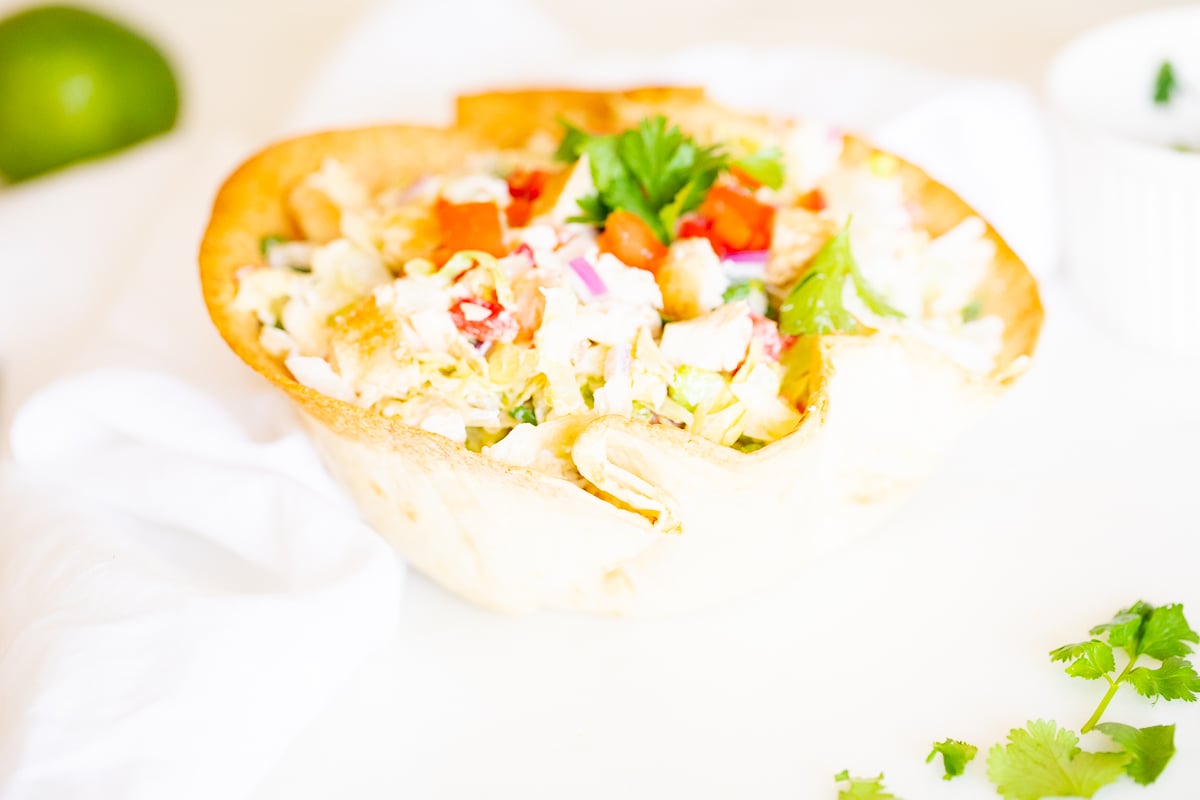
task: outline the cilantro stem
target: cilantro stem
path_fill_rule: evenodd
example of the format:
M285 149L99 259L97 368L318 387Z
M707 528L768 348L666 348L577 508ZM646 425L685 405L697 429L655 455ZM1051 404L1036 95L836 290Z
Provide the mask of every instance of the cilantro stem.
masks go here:
M1138 655L1134 655L1123 670L1114 681L1110 681L1110 687L1093 714L1084 724L1080 730L1080 734L1085 734L1094 729L1124 680L1131 670L1138 659Z

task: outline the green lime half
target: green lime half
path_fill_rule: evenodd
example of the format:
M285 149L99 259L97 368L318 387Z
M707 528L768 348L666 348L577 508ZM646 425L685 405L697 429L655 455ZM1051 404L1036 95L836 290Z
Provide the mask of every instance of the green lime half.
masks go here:
M140 35L104 17L73 7L47 6L25 10L0 21L0 177L15 183L76 161L102 155L171 129L178 115L179 92L173 71L160 51Z

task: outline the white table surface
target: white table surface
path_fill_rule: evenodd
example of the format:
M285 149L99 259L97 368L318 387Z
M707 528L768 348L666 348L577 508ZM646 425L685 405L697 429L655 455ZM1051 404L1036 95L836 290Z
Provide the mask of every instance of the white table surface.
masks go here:
M1172 363L1123 348L1081 321L1068 292L1051 287L1049 324L1037 368L900 514L875 535L837 553L791 583L718 611L665 621L619 621L548 615L511 619L473 610L415 575L409 583L397 637L288 752L256 796L260 800L348 797L697 797L832 798L834 771L887 772L889 787L906 799L995 797L978 761L965 780L945 785L923 761L930 741L952 735L987 747L1025 720L1045 715L1076 729L1096 702L1100 687L1067 678L1045 655L1133 599L1185 602L1200 621L1200 589L1194 561L1199 552L1200 379ZM595 46L642 52L651 46L692 44L723 32L750 43L817 42L875 49L935 66L1035 82L1052 51L1072 32L1097 20L1157 3L1108 0L988 4L919 0L902 5L873 0L837 4L720 0L705 4L612 0L598 17L596 4L543 0L538 4L591 36ZM224 130L251 137L270 135L310 74L306 71L367 5L364 0L269 2L110 0L100 5L141 21L168 43L188 78L187 132ZM1138 724L1178 722L1180 756L1153 790L1123 784L1100 795L1110 800L1190 797L1200 779L1200 707L1122 698L1109 717Z

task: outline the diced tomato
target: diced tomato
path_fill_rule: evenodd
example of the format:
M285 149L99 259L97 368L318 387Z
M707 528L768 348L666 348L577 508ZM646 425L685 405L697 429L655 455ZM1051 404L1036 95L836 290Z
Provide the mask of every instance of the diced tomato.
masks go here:
M601 251L610 253L626 264L653 272L667 252L666 247L659 240L647 223L634 213L623 210L616 210L607 217L604 229L596 241Z
M733 252L750 249L766 249L761 247L752 247L755 240L755 232L746 219L735 213L725 213L713 219L712 234L715 238L725 244Z
M752 330L752 338L760 339L762 344L764 354L771 359L778 360L785 349L791 344L795 337L781 335L776 322L768 318L752 312L751 317L753 325Z
M820 189L814 189L797 198L796 202L797 206L813 212L818 212L824 210L827 206L826 200Z
M519 331L519 325L511 313L496 302L475 298L463 298L454 303L449 312L452 320L458 329L465 335L480 342L513 342Z
M513 198L505 210L506 220L510 228L521 227L527 225L532 213L532 201L524 198Z
M435 257L439 263L443 263L456 253L463 250L479 250L497 257L505 255L499 209L495 202L477 202L453 204L440 199L436 206L436 215L441 237L441 244Z
M769 250L775 210L772 206L760 202L747 192L728 186L717 186L712 188L699 210L700 215L712 221L712 236L725 245L729 251Z
M679 238L706 238L712 229L712 220L706 218L698 215L690 215L683 218L680 224L678 234Z
M544 170L514 170L507 179L510 195L514 198L522 198L532 200L536 199L542 194L549 176L548 172Z
M772 206L761 203L748 193L737 188L726 186L717 186L712 189L696 215L685 217L681 223L678 233L680 238L705 238L709 240L718 256L723 257L732 252L738 252L769 249L775 212Z
M723 258L730 252L728 246L717 237L713 230L713 220L699 215L690 215L683 218L679 226L677 237L681 239L694 238L701 238L708 239L718 257Z
M528 224L534 202L543 194L549 174L546 170L515 170L507 179L510 194L512 201L506 209L506 218L510 227L522 227Z

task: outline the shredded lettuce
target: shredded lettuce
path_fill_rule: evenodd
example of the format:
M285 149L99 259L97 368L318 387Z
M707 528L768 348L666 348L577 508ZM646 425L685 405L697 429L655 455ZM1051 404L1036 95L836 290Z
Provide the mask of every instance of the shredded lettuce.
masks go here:
M688 365L683 365L675 371L669 391L670 398L690 411L695 411L697 407L714 397L724 390L727 384L725 378L718 373Z
M748 413L745 424L744 434L764 441L774 441L792 432L799 423L801 416L794 406L780 396L781 386L784 370L777 364L768 362L763 355L761 345L756 341L750 349L746 361L738 370L730 384L730 390L747 409Z
M720 392L704 400L696 407L691 428L692 432L702 437L726 446L733 445L742 434L747 420L748 410L727 387Z

